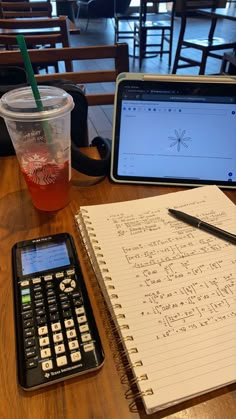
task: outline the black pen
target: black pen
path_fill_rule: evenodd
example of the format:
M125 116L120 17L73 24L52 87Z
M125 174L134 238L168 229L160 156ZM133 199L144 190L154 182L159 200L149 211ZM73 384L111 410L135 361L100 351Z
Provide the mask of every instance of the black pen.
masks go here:
M236 235L209 224L193 216L187 214L181 211L173 209L168 209L169 213L170 213L176 218L194 227L196 227L207 232L212 234L220 238L230 242L236 245Z

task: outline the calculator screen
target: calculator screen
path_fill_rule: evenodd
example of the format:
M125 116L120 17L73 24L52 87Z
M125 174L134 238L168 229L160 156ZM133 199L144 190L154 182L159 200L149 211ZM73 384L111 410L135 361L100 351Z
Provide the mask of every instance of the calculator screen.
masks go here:
M62 242L57 243L51 243L35 245L27 248L23 248L21 252L21 258L22 274L27 275L43 271L62 267L70 264L70 260L66 243Z

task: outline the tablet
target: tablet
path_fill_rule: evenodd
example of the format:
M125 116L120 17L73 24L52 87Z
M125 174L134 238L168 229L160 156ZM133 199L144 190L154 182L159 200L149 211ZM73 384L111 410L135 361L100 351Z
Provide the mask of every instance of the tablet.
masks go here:
M215 184L221 187L230 188L236 188L236 78L228 76L195 76L161 75L134 73L123 73L118 76L116 85L111 162L111 178L114 182L171 185L196 186Z

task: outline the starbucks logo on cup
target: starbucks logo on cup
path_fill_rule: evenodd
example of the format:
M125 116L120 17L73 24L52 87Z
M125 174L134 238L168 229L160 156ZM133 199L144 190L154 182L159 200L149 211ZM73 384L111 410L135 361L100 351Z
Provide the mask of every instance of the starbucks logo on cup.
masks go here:
M21 166L25 173L27 177L29 177L31 182L41 185L47 185L55 182L55 181L58 176L59 172L59 168L55 161L55 160L48 161L48 155L44 155L36 153L28 156L27 155L22 158Z

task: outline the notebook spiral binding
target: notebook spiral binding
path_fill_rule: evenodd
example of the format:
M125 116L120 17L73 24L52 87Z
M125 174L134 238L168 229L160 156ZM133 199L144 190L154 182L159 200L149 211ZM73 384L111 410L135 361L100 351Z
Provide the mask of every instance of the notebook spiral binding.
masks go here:
M107 306L100 287L100 290L103 304L106 308L106 312L109 316L109 327L104 326L109 340L113 346L116 345L116 351L114 355L114 360L116 365L117 371L121 373L120 378L121 383L129 387L124 394L126 399L131 401L129 404L129 408L131 412L136 412L138 411L136 403L144 396L154 395L153 390L150 388L144 391L138 391L137 384L141 381L148 380L148 375L146 374L130 378L129 374L135 369L144 365L141 360L131 363L129 362L128 355L137 354L138 350L135 346L125 351L123 344L126 341L132 341L135 339L130 335L120 337L119 330L129 330L129 325L127 324L116 326L116 319L125 319L126 317L124 313L120 313L117 315L113 315ZM105 267L107 262L103 259L103 256L102 250L96 237L92 223L85 209L80 209L87 231L88 235L93 245L93 249L99 266L99 269L103 275L102 277L104 282L108 284L106 287L107 291L115 291L115 287L112 283L112 278L109 274L109 269ZM79 233L83 244L89 256L90 264L96 277L99 273L96 269L93 254L92 256L90 250L86 245L85 238L82 233L83 228L79 216L77 216L76 221ZM112 305L113 309L122 309L122 306L119 302L115 301ZM118 300L119 296L115 292L109 295L110 300ZM119 336L114 345L114 333L115 333ZM117 352L117 347L119 348Z

